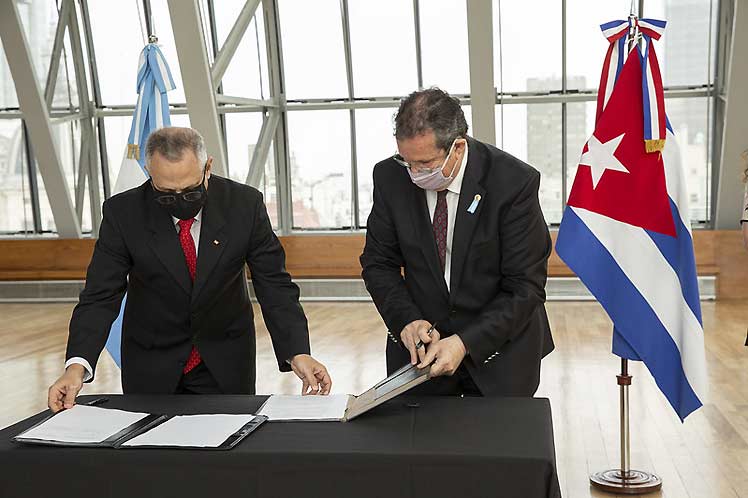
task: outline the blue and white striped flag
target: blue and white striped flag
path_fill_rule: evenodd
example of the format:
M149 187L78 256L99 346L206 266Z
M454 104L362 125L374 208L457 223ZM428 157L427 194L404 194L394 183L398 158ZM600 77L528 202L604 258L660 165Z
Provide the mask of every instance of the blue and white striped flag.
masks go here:
M139 58L137 78L137 86L138 98L132 121L128 142L118 177L112 195L140 186L149 177L145 168L145 144L150 133L154 130L171 124L168 103L167 92L176 88L168 65L161 51L155 43L149 43L142 51ZM127 296L125 293L118 318L112 324L106 347L116 364L121 367L121 336L122 320Z

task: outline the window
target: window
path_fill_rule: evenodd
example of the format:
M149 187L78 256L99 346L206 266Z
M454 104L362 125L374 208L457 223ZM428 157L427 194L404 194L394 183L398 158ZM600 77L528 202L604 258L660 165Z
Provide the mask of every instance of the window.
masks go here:
M711 186L711 149L709 137L711 116L708 111L708 98L670 98L665 101L666 110L680 150L680 155L686 175L687 186L690 197L690 215L692 221L701 221L709 219L709 202Z
M400 100L418 88L436 86L460 97L472 136L467 8L464 0L273 0L260 3L222 80L220 94L251 99L271 99L270 74L282 73L279 97L288 101L276 138L283 137L283 143L272 142L260 184L273 226L285 230L347 230L365 228L373 200L372 170L375 164L396 152L393 118ZM599 28L602 23L628 17L631 0L548 0L533 3L522 0L492 0L497 145L541 171L540 201L547 223L558 224L574 178L582 148L594 129L596 91L608 44ZM669 21L662 39L656 45L666 88L666 106L687 171L691 217L696 223L710 220L713 103L712 91L717 55L717 2L713 0L643 0L644 15ZM105 132L104 156L112 188L116 185L136 102L136 71L139 54L147 42L145 13L150 5L153 28L178 88L169 94L172 125L190 126L167 0L87 1L91 27L79 17L82 30L90 28L97 68L83 55L86 74L97 74L101 93L96 112ZM56 229L43 181L31 164L36 182L28 182L29 158L25 158L15 87L5 58L0 56L0 107L14 112L0 114L0 218L0 232ZM220 125L227 147L227 176L245 183L267 108L246 100L243 104L219 104ZM58 2L28 0L17 3L42 89L47 76L56 27ZM198 0L210 61L223 45L246 1L242 0ZM55 123L54 131L69 193L75 198L81 137L79 123ZM67 32L53 103L54 111L75 110L78 100L70 37ZM87 186L82 197L84 231L92 228ZM269 60L268 46L281 55L283 60Z
M293 210L293 227L322 229L351 227L351 201L350 112L343 110L310 111L288 112L288 134Z
M310 1L279 0L279 18L281 30L287 99L320 98L344 98L348 96L340 6L339 0L321 0Z
M227 95L260 99L268 96L268 81L264 24L262 9L260 4L245 33L235 54L227 68L222 80L222 93ZM221 49L226 39L245 3L245 0L224 0L214 3L216 32L218 44L217 50Z
M562 125L560 104L515 104L503 106L503 127L498 127L499 130L503 129L503 149L519 159L531 165L541 172L541 182L539 192L540 203L547 223L560 223L562 211ZM501 122L501 115L496 115L497 122ZM497 114L501 114L501 109L497 107ZM499 136L496 143L500 142Z
M500 2L494 1L493 5L494 59L494 70L495 86L505 92L548 91L561 89L561 9L562 5L560 1L543 1L542 15L538 15L538 3L521 0L504 0Z
M412 2L397 0L379 0L375 2L367 0L349 0L349 6L354 93L356 97L395 96L406 95L417 89L416 53L415 48L415 33Z
M356 111L356 144L358 176L359 223L365 227L373 202L373 173L374 165L397 152L394 134L394 115L397 109L391 108L375 108L373 109L360 109Z
M712 79L714 58L713 49L716 42L716 7L711 0L648 0L645 9L645 16L669 21L661 41L657 47L657 54L660 61L664 86L706 85Z
M575 0L567 3L567 84L570 89L590 90L598 88L600 80L602 64L609 44L601 32L600 25L610 21L627 18L631 4L630 0L609 0L602 2L595 0Z
M18 107L18 103L14 83L1 41L0 44L0 108L14 108Z
M425 88L437 86L451 94L470 94L468 47L467 16L465 2L460 0L429 0L419 2L419 6L423 84Z
M20 119L2 119L0 123L0 233L13 233L30 231L34 230L33 218L23 135Z
M91 32L96 60L102 103L108 105L135 105L137 100L136 80L139 56L147 41L147 35L141 16L142 8L137 0L112 2L92 1L87 2L91 25ZM171 57L166 56L172 75L178 69ZM175 92L169 92L169 98L173 101Z

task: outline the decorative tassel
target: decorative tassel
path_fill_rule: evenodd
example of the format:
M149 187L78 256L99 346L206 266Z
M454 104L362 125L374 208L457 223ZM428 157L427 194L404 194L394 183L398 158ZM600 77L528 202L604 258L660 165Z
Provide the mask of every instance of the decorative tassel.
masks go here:
M660 152L664 149L666 139L653 139L645 140L645 147L647 153Z
M139 160L140 158L140 152L139 145L135 144L127 144L127 157L128 159L132 159Z

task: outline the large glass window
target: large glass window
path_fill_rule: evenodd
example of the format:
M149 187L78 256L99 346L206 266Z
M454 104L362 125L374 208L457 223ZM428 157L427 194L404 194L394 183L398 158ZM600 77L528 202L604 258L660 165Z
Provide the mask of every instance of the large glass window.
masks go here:
M281 73L276 97L289 101L279 128L283 143L272 143L260 185L273 225L284 230L340 230L365 228L373 200L372 169L377 162L396 152L393 118L400 100L419 87L437 86L454 95L468 96L462 105L472 130L467 12L464 0L278 0L260 3L217 90L225 95L258 99L271 99L270 74ZM631 0L546 0L539 2L492 0L497 145L541 171L540 201L548 224L557 224L574 179L581 151L594 129L596 90L608 44L599 28L602 23L628 17ZM691 217L696 222L710 220L712 87L716 60L717 2L713 0L643 0L644 16L668 20L666 31L656 45L667 93L666 107L680 147L689 186ZM84 72L98 75L97 119L102 119L106 139L101 151L112 189L119 173L137 97L135 85L138 57L147 40L145 16L150 9L153 28L178 88L169 94L172 124L185 127L190 124L167 0L87 1L96 67L94 71L84 52ZM0 55L0 233L34 231L34 215L41 220L40 230L56 230L41 174L32 166L36 182L28 182L28 159L18 115L1 111L18 107L13 79L4 56ZM220 124L227 148L227 175L236 181L245 182L267 108L246 104L219 104ZM45 86L54 40L59 2L29 0L17 3L40 85ZM198 1L210 61L214 59L213 49L221 49L245 0ZM66 187L75 200L82 127L75 121L54 124L54 134L65 175ZM70 36L66 34L53 102L54 113L79 106ZM91 230L89 189L84 185L82 227ZM268 47L277 43L269 34L278 32L280 60L268 60ZM82 29L81 8L75 5Z

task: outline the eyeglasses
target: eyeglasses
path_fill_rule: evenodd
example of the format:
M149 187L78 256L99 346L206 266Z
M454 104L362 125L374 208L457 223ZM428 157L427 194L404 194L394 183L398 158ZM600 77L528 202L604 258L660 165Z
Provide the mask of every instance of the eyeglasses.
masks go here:
M395 153L392 157L397 163L406 168L410 169L414 168L418 170L431 172L441 167L441 164L437 164L433 166L428 166L439 160L442 158L435 158L431 160L427 161L415 161L411 163L407 162L399 153Z
M415 168L415 170L432 172L438 169L443 168L453 151L457 139L455 139L450 147L446 156L442 159L440 156L427 161L418 161L408 162L398 153L394 154L392 157L397 163L406 168L411 169Z
M171 205L177 202L178 197L180 197L186 202L197 202L201 200L204 194L202 187L205 180L206 168L204 168L202 179L198 184L185 189L181 192L173 194L164 194L154 186L152 179L151 182L152 189L157 193L155 200L160 204L166 206Z

